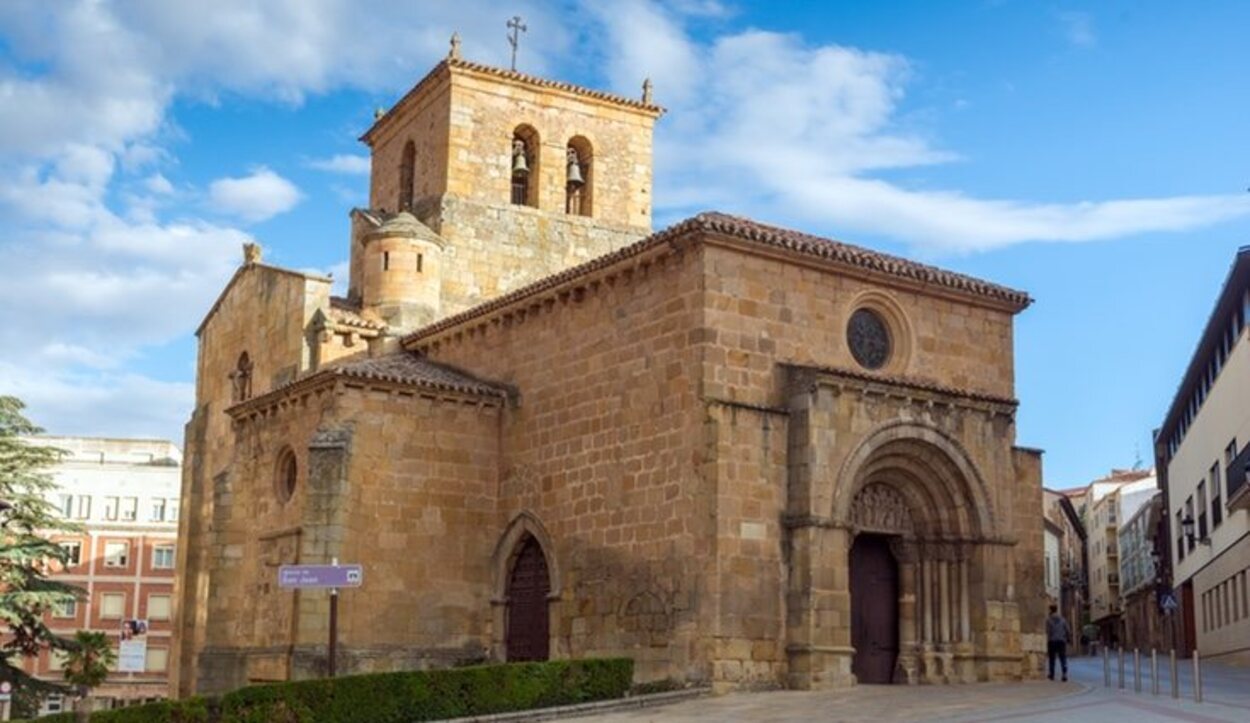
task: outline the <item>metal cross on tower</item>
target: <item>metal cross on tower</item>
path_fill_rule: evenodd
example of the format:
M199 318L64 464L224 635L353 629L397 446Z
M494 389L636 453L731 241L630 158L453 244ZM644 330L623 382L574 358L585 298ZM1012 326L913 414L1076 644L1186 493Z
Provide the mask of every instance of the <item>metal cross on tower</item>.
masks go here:
M527 32L527 27L522 21L521 16L515 16L506 23L511 32L508 38L509 43L512 49L511 64L511 70L516 71L516 60L519 41L519 32Z

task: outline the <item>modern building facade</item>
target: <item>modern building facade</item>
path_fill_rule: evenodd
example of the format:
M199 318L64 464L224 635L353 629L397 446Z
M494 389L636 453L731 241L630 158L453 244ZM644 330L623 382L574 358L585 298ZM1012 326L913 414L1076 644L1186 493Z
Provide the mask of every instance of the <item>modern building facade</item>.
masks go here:
M1016 679L1040 673L1045 612L1040 451L1016 447L1013 327L1031 300L1020 291L823 238L711 212L651 234L651 131L660 113L646 85L640 101L467 62L453 51L362 137L372 151L371 208L355 210L348 297L332 298L329 280L264 264L254 248L200 326L196 408L187 427L177 683L180 695L320 675L326 663L327 594L279 589L275 572L282 563L354 562L364 565L364 587L340 596L338 671L373 671L483 661L622 655L634 658L638 678L707 682L721 690L747 686L832 687L864 682L932 683Z
M1250 598L1247 578L1250 574L1250 437L1250 346L1247 329L1250 312L1250 247L1243 247L1235 254L1232 266L1165 417L1155 436L1155 451L1166 512L1172 580L1180 606L1184 648L1196 647L1205 657L1250 663Z
M1089 485L1085 518L1089 543L1090 622L1098 628L1098 638L1105 644L1115 645L1122 644L1120 618L1122 610L1120 566L1119 528L1123 520L1132 515L1156 490L1156 480L1153 472L1145 470L1113 470L1109 476L1093 482Z
M69 552L69 562L55 577L85 589L86 598L56 611L46 621L55 633L68 637L83 629L106 632L119 644L124 620L146 620L146 651L141 672L115 672L95 691L96 705L104 709L168 698L168 666L174 605L173 597L182 454L171 441L51 436L35 438L32 442L61 449L68 453L51 472L57 487L48 497L65 519L83 527L78 534L57 533L52 538ZM26 670L40 678L63 681L63 659L47 652L26 661ZM47 699L42 712L56 712L68 706L60 697Z
M1157 488L1149 491L1148 499L1120 525L1119 531L1121 602L1122 613L1120 638L1126 648L1170 650L1174 644L1172 627L1162 614L1160 606L1161 580L1158 575L1157 557L1164 551L1156 547L1156 533L1163 508L1161 492Z

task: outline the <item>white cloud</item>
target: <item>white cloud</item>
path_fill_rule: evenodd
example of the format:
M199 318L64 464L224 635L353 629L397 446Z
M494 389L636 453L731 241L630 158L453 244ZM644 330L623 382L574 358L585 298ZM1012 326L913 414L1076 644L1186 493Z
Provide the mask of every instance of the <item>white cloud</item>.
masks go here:
M185 202L198 195L179 192L157 168L178 162L166 145L180 138L167 113L176 97L213 102L230 93L295 104L307 95L347 86L392 94L401 91L445 53L452 30L461 31L466 56L497 64L506 62L503 21L490 0L428 3L415 13L409 0L379 0L364 8L354 0L312 0L256 4L250 0L219 0L210 5L141 0L127 2L11 0L0 8L0 192L0 269L6 271L0 303L13 310L38 306L38 313L12 314L0 328L0 387L24 393L45 422L59 431L177 435L192 403L191 385L163 383L110 370L151 347L185 336L196 326L236 264L239 244L250 237L237 229L188 217ZM259 220L291 208L300 197L293 184L265 168L243 178L223 179L208 189L208 199L221 210L247 220ZM521 69L543 74L572 41L560 10L526 0L510 6L531 24L519 58ZM161 221L161 211L179 215L177 224Z
M174 188L171 182L160 173L156 173L149 176L144 182L145 188L151 193L164 196L174 194Z
M1094 47L1097 43L1097 37L1094 27L1094 19L1090 13L1076 11L1069 11L1058 14L1066 38L1070 44L1079 47Z
M901 181L878 178L879 171L909 169L956 160L960 155L899 126L899 106L913 71L904 57L835 45L809 46L797 35L748 30L697 41L682 25L689 20L643 0L634 0L617 9L596 11L608 50L609 76L619 93L632 93L633 75L642 67L656 79L657 101L671 112L656 128L656 214L667 219L710 208L836 229L889 235L919 247L949 251L975 251L1031 241L1094 241L1150 232L1191 230L1250 214L1250 198L1243 194L1118 199L1063 203L973 197L956 190L914 190Z
M211 182L209 190L210 201L217 210L237 216L247 221L256 222L265 220L290 210L301 200L301 193L294 184L265 167L259 167L247 176L235 178L224 178Z
M174 99L214 102L235 96L298 104L308 95L349 87L396 96L446 53L448 36L459 29L467 58L506 66L503 22L515 11L528 21L518 64L523 71L567 77L559 68L605 61L607 79L619 92L637 98L643 77L653 77L657 100L672 111L657 127L657 213L660 217L711 207L827 227L882 233L941 249L976 250L1032 240L1087 241L1149 231L1193 229L1250 212L1250 200L1239 196L1193 196L1066 203L976 198L955 190L916 190L879 174L953 161L959 154L919 132L900 128L899 107L913 71L907 58L837 45L808 46L800 37L753 30L725 33L716 30L733 11L717 0L677 0L666 6L644 0L556 5L520 0L503 12L490 0L424 3L416 13L410 0L314 0L261 3L239 0L193 3L11 0L0 7L0 231L0 306L39 310L11 315L0 328L0 386L26 395L40 418L58 431L177 435L191 405L192 387L119 371L151 347L184 338L196 326L238 261L239 245L251 236L231 225L198 219L186 202L204 197L166 179L178 130L168 114ZM219 179L206 190L213 207L246 221L266 219L299 203L299 189L275 172L261 168L244 177ZM311 160L311 168L360 177L368 167L364 156L341 155ZM1092 16L1060 18L1069 40L1079 46L1097 43ZM363 193L337 184L333 192L358 199Z
M369 156L350 154L338 154L328 158L314 159L307 161L308 166L316 170L354 175L368 175L371 168L371 162Z
M47 371L27 366L19 366L0 360L0 393L17 394L27 403L29 416L48 431L57 434L148 437L167 438L182 446L181 430L194 404L194 384L189 382L168 382L136 374L112 371Z

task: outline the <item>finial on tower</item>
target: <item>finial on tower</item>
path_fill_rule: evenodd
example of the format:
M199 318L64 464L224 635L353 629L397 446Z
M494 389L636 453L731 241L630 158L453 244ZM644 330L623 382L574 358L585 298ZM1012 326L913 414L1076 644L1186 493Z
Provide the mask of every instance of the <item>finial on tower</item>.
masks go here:
M260 263L262 258L262 248L258 243L248 242L243 244L244 265L248 265Z
M455 60L461 60L461 40L458 32L454 32L450 39L450 46L448 54L448 59Z
M642 86L642 104L651 105L653 101L653 85L651 80L649 77L644 79Z

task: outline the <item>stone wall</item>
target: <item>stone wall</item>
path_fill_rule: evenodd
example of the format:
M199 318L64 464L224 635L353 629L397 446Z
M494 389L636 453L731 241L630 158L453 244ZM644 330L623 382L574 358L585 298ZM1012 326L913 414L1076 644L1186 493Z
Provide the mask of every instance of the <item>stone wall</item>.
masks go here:
M704 680L710 677L711 640L699 615L708 609L713 567L714 488L700 460L707 452L698 432L705 418L696 395L699 353L688 337L700 318L698 254L648 259L586 289L517 313L511 321L443 339L431 354L436 359L515 386L520 392L518 404L503 417L500 503L493 531L481 534L496 540L520 513L531 513L545 528L555 549L547 551L562 584L551 607L553 656L629 655L639 659L638 678L674 677Z
M619 248L651 232L652 136L654 112L453 66L440 71L414 99L392 113L399 114L370 139L373 155L370 202L373 208L396 211L403 149L409 141L415 142L417 162L414 213L447 241L441 268L441 312L446 316ZM593 198L590 216L565 214L566 147L573 137L585 139L593 150L585 192ZM511 204L511 146L515 129L524 123L539 136L529 181L536 186L536 207ZM364 281L358 240L353 247L352 287L356 296ZM429 275L423 283L440 283ZM354 239L365 229L354 228Z
M174 626L179 643L171 653L170 678L177 694L189 693L197 679L196 654L209 640L209 623L218 624L209 614L210 574L223 561L208 541L214 509L215 486L229 486L228 471L234 456L234 436L225 409L235 403L231 373L235 370L241 353L247 352L252 364L251 393L255 397L291 380L307 369L311 359L305 331L314 313L328 304L330 280L257 264L247 264L240 268L199 330L196 382L196 408L186 428L177 567Z
M433 214L422 218L449 242L443 253L441 283L442 312L446 315L458 313L487 300L608 253L638 240L645 232L636 228L611 225L596 219L562 215L525 207L446 197Z
M381 671L486 659L489 646L490 558L494 540L480 533L494 522L499 407L476 399L414 394L412 390L352 383L305 392L297 401L244 417L236 427L236 457L229 473L218 480L210 557L218 562L211 572L210 621L197 691L224 690L250 682L325 675L329 595L324 591L286 591L277 587L277 566L284 564L360 563L365 567L365 587L341 591L339 609L340 673ZM288 448L295 452L299 473L295 494L284 502L274 483L279 456Z
M778 364L830 366L854 370L859 368L846 346L846 329L850 313L864 304L880 311L890 325L896 354L880 373L925 380L951 387L1003 397L1014 396L1012 314L1008 311L920 292L886 279L875 279L711 244L707 245L704 280L707 295L704 325L709 345L703 378L703 395L767 405L782 403L784 385L778 379Z

